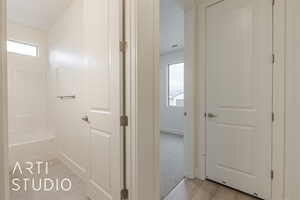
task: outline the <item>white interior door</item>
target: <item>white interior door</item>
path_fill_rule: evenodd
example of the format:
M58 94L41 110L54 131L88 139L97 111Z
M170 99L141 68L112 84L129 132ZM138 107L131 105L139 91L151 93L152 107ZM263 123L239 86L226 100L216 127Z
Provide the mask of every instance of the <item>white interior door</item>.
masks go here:
M206 8L206 38L207 90L207 157L206 172L208 178L253 195L266 199L270 198L271 178L270 179L271 165L272 90L272 1L268 0L223 0Z
M87 85L89 128L89 155L88 184L87 189L89 197L94 200L119 200L121 188L121 173L122 169L121 158L121 142L120 113L121 98L120 97L120 68L121 70L120 62L121 54L119 48L119 42L121 38L120 29L120 0L85 0L85 25L86 37L85 42L87 74Z

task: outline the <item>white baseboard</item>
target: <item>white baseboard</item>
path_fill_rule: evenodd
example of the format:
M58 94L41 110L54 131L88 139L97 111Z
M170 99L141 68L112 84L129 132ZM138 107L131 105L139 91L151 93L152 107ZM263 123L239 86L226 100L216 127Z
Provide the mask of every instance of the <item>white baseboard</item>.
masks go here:
M87 171L84 169L63 152L59 152L58 155L59 160L65 164L72 172L78 176L83 180L86 181L87 179Z
M205 180L206 178L206 174L205 170L206 166L205 167L206 163L206 157L204 156L202 156L199 161L198 166L199 167L195 168L195 174L197 178L201 180Z
M58 156L57 155L55 151L55 139L56 138L52 137L51 138L43 139L35 141L30 142L11 145L9 147L9 159L10 169L12 169L16 162L22 163L27 162L44 161L48 161L54 159Z
M204 176L202 171L201 168L195 168L195 175L197 179L204 180L206 179L205 176Z

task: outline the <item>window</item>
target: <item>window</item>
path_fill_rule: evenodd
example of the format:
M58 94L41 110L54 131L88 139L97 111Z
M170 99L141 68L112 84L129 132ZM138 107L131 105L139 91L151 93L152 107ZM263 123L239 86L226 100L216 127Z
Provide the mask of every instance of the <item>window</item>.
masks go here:
M176 64L172 64L168 66L168 105L170 106L183 107L184 105L184 63L180 63Z
M31 56L37 56L38 54L38 48L35 46L27 44L14 41L7 41L7 51L10 52L24 55Z

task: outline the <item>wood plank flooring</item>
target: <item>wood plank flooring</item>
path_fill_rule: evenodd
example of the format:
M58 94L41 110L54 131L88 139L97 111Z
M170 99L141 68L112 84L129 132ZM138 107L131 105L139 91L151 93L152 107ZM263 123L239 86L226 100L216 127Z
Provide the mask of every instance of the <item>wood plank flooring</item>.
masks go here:
M256 198L255 198L226 187L209 181L193 180L185 179L175 188L170 193L164 200L260 200Z

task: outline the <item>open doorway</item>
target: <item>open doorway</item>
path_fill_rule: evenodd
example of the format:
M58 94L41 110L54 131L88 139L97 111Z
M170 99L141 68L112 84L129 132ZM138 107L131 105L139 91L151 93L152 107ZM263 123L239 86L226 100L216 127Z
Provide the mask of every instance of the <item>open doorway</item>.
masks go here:
M122 156L122 135L120 122L121 108L121 59L119 43L113 41L120 41L122 37L121 31L122 19L120 9L121 5L120 1L102 0L31 0L25 1L7 0L7 73L2 77L7 77L8 93L8 138L9 181L10 185L9 200L62 199L84 200L89 199L114 200L121 199L123 165L121 164Z
M184 145L184 75L184 5L183 0L161 0L160 3L161 7L160 12L160 60L160 162L161 192L161 197L162 199L166 197L174 187L182 181L185 175L184 173L185 161L184 154L185 150Z
M271 162L272 105L272 58L272 17L273 7L269 1L231 0L215 0L196 3L186 10L184 1L161 0L160 17L160 34L161 38L160 57L160 78L161 82L160 115L160 138L161 198L169 200L174 199L178 196L183 196L187 199L192 199L194 195L201 199L226 196L230 199L237 197L241 199L269 199L271 194L272 169ZM192 138L194 146L189 148L198 151L188 154L186 137ZM167 145L166 141L174 141L179 138L178 133L182 126L182 143ZM195 172L191 177L186 174L187 164L191 165ZM195 121L194 130L186 131L186 127L190 120ZM193 164L187 162L187 154L192 156ZM194 110L187 111L189 106L194 106ZM196 104L190 103L192 98Z
M84 184L83 180L58 158L55 152L56 147L60 148L62 140L57 140L56 137L63 139L64 136L55 132L58 130L67 134L72 132L78 137L83 137L78 134L85 131L84 123L76 125L78 131L70 130L63 130L63 127L59 128L54 120L54 116L60 116L62 121L73 121L76 117L70 118L66 117L57 112L66 113L65 106L71 107L78 106L82 111L82 101L78 101L80 95L73 90L60 95L71 96L64 99L56 99L57 90L63 85L69 89L78 88L75 84L76 81L81 81L77 77L71 74L71 70L65 75L61 79L68 77L71 81L69 87L61 82L61 86L55 83L56 75L53 71L58 63L48 56L54 54L54 46L58 44L57 39L63 40L64 30L58 27L62 20L71 10L75 10L80 4L74 5L72 0L56 1L55 2L47 1L40 2L32 1L26 2L10 0L7 3L8 7L7 12L7 53L8 101L9 171L10 169L10 200L26 199L27 200L45 198L51 199L72 197L79 200L85 198ZM66 188L59 187L59 191L47 193L46 190L52 190L53 180L64 181ZM82 155L77 154L76 158L70 154L75 145L71 139L67 144L69 149L66 153L72 160L80 157L87 152L81 151ZM79 40L73 43L73 53L77 50L81 41ZM84 136L82 142L75 144L81 147L85 145L88 140ZM67 192L63 191L75 182L72 189ZM57 108L61 103L65 104L58 110ZM67 42L63 45L67 46L71 43ZM45 179L47 184L46 189L44 186ZM82 16L78 13L77 20ZM66 69L67 65L63 66L61 68ZM79 33L73 37L78 38ZM76 110L72 112L76 115ZM79 63L73 63L74 66ZM66 31L70 26L65 28ZM64 139L68 139L66 135Z

